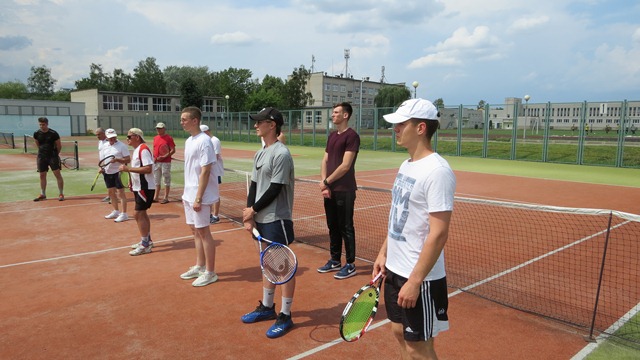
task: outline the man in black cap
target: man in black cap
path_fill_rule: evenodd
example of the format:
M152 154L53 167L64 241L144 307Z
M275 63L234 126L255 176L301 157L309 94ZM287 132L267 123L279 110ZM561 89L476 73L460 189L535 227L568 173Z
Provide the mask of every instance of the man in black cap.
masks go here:
M251 177L251 183L247 200L247 206L243 211L243 222L246 230L251 232L254 227L267 239L287 245L294 241L292 216L294 189L294 166L292 157L287 147L276 139L281 132L281 128L284 123L282 115L277 109L268 107L263 109L256 115L250 115L251 119L255 121L256 134L264 140L265 145L256 153ZM247 323L276 319L275 323L266 332L267 337L276 338L286 334L293 326L291 315L291 306L295 289L295 277L286 283L282 285L282 298L281 311L276 315L274 299L276 286L263 277L263 298L255 310L242 316L242 322Z

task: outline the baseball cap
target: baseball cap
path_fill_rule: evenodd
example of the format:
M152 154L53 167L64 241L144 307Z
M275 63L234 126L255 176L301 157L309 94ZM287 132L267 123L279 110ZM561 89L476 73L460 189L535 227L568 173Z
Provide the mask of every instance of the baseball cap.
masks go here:
M393 124L401 123L412 118L421 119L438 120L440 115L433 103L428 100L419 98L417 99L412 99L404 101L398 108L395 113L384 115L383 116L386 121Z
M209 127L207 125L203 124L201 125L200 126L200 130L203 132L209 131Z
M266 107L261 110L258 114L253 115L249 115L252 120L256 121L267 120L271 120L275 122L277 126L283 126L284 122L282 114L276 109L271 107Z
M163 122L159 122L156 126L156 128L165 128L165 124Z
M110 128L105 131L106 138L112 138L117 137L117 134L115 130L111 128Z
M132 134L134 134L140 137L141 141L145 142L144 141L143 132L141 129L137 128L131 128L128 132Z

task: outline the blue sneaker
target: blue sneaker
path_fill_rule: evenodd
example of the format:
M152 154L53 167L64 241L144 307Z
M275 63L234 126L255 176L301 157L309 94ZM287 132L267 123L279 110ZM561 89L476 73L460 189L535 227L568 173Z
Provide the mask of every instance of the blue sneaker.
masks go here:
M263 305L263 304L260 300L258 305L255 310L242 316L241 319L243 323L253 323L266 320L271 320L276 319L277 316L275 310L275 304L270 308Z
M267 338L277 338L282 336L286 334L294 325L290 315L287 315L283 313L279 313L276 320L275 324L270 327L266 334Z
M342 267L338 273L334 275L334 278L339 279L345 279L353 276L356 275L356 269L354 264L348 263L343 267Z
M332 271L336 271L340 270L341 264L339 261L335 261L330 259L325 265L316 270L320 273L326 273Z

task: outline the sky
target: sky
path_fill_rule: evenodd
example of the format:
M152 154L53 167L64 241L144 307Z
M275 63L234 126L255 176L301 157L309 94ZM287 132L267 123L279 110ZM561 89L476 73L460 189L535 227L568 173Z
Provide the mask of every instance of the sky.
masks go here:
M140 61L153 56L161 69L170 66L207 66L211 72L233 68L250 69L254 78L260 81L268 74L285 79L299 65L331 75L348 74L358 79L382 80L383 70L385 83L404 83L420 97L434 100L441 97L446 105L475 105L481 100L493 104L501 104L509 97L521 98L530 94L529 103L640 100L640 1L563 0L516 1L512 0L270 0L2 0L0 11L0 82L20 81L26 84L32 66L50 67L57 88L73 88L75 81L88 76L91 63L101 64L104 71L110 73L117 68L131 74ZM349 50L348 67L345 59L345 49Z

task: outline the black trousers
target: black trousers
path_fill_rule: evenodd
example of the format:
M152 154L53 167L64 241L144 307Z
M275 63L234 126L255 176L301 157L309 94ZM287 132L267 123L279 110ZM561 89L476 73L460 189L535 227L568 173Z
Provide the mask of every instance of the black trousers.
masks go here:
M355 260L355 232L353 218L356 195L356 191L349 191L345 192L337 191L331 193L331 199L324 198L324 202L327 224L329 230L330 242L330 251L331 259L340 263L342 251L342 243L344 239L346 258L346 263L353 263Z

